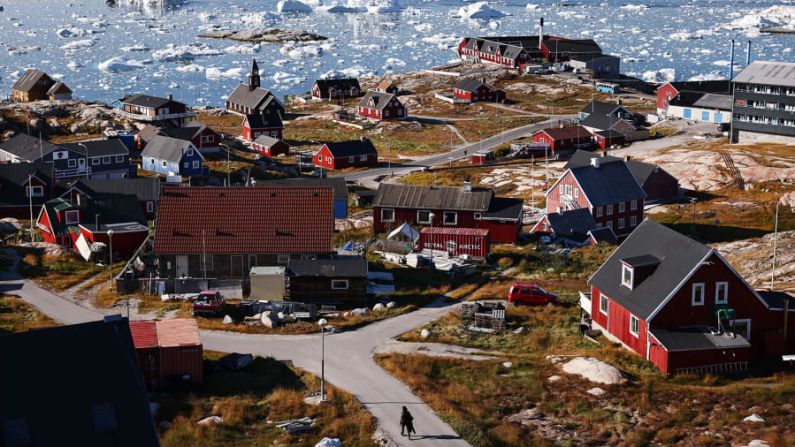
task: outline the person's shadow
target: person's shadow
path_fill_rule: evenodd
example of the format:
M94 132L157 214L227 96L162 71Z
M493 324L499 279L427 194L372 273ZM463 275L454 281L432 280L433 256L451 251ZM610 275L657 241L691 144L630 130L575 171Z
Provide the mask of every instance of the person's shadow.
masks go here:
M410 437L411 440L426 440L424 439L433 440L453 440L462 439L458 436L448 435L419 435L415 434Z

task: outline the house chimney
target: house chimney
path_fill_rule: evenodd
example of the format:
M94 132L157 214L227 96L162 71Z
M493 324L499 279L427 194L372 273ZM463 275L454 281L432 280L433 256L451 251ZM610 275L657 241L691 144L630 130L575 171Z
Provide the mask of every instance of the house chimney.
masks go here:
M538 49L540 50L542 49L544 33L544 20L542 16L540 19L540 27L539 36Z
M100 230L100 214L98 213L96 214L95 215L95 219L96 231L99 232Z
M591 160L591 166L598 169L600 166L600 161L599 157L592 157Z
M472 185L468 177L464 182L462 188L463 192L467 192L466 193L472 192Z
M360 141L365 142L363 141L367 141L366 140L365 136L360 136Z
M166 95L166 98L171 101L172 99L173 101L173 94L170 93Z

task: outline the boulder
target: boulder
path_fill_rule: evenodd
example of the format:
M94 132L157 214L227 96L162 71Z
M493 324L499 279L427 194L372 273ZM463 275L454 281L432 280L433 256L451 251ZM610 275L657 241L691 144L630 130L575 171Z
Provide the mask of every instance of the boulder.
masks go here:
M382 303L378 303L373 306L373 311L378 312L385 310L385 306Z
M509 361L505 362L503 362L502 365L505 368L511 368L513 367L513 363Z
M358 308L354 309L350 312L352 316L364 316L368 315L369 311L367 308Z
M605 394L606 392L605 390L597 387L595 387L588 390L587 389L587 393L596 396L601 396Z
M743 421L744 422L760 423L766 421L762 417L755 413L752 414L744 418Z
M550 382L555 382L561 379L562 378L558 375L552 375L546 380Z
M421 338L426 339L432 335L432 332L428 329L422 329L420 333Z
M316 445L315 443L315 447L342 447L342 444L340 440L336 438L322 438Z
M227 315L225 315L222 321L222 323L226 325L231 324L234 322L231 316Z
M223 418L220 416L209 416L209 417L202 419L197 422L198 425L205 426L211 426L221 424L223 423Z
M514 330L513 331L514 334L521 334L525 332L525 327L521 326L520 327Z
M529 408L531 409L526 409L514 414L507 417L507 421L513 423L524 425L529 425L530 421L542 419L543 417L540 413L536 408Z
M622 383L624 379L621 372L616 368L600 360L590 357L576 357L563 365L563 371L569 374L573 374L578 375L593 382L611 385Z
M387 303L386 306L387 309L392 309L396 307L396 303L393 301L391 301Z

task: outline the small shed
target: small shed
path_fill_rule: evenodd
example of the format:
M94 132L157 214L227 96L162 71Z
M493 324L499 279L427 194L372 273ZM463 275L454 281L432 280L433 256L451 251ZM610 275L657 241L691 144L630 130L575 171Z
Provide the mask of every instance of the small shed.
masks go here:
M132 336L142 375L147 386L151 389L166 389L171 381L188 381L194 385L203 385L203 347L196 320L184 318L173 319L158 321L135 321L129 323Z
M474 165L482 165L486 164L489 160L493 158L493 152L489 149L483 149L476 152L472 154L471 159L471 163Z
M420 233L420 250L431 250L435 252L444 252L451 256L459 256L466 255L478 258L485 258L489 255L490 242L488 229L483 229L452 227L423 227Z
M325 305L340 305L348 307L360 307L366 305L366 293L368 264L365 258L357 256L341 256L328 259L291 259L288 264L287 272L288 286L288 301Z
M280 301L284 299L285 295L285 268L280 266L275 267L252 267L250 273L250 289L251 287L250 299L257 300L263 300Z

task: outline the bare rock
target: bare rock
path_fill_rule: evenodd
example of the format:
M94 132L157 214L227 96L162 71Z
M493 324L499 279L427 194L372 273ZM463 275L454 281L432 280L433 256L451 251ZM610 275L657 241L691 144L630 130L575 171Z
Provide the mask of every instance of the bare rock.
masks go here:
M597 387L595 387L588 390L587 389L587 393L596 396L601 396L605 394L606 392L605 390Z
M755 413L743 418L743 422L760 423L764 422L765 421L762 417Z
M228 30L207 32L199 35L199 37L206 38L226 39L238 41L269 43L298 42L306 42L327 40L327 37L307 31L290 29L270 28L261 28L238 31Z
M198 421L197 424L203 426L211 426L221 424L223 423L223 418L220 416L210 416L208 417Z
M422 329L420 333L420 335L422 339L426 339L430 337L432 334L432 332L428 329Z
M623 383L624 377L618 369L600 360L590 357L576 357L563 365L563 371L569 374L573 374L578 375L593 382L611 385Z

